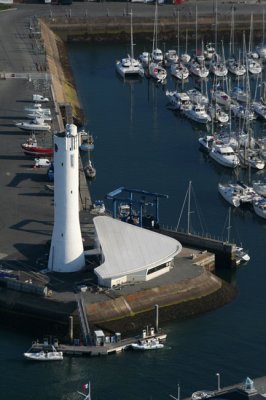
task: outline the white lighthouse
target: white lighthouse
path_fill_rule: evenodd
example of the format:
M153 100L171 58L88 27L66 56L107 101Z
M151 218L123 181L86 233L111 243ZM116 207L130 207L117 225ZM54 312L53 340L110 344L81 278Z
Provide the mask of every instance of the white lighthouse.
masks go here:
M80 270L85 264L84 250L82 241L79 217L79 145L77 128L73 123L66 126L64 133L58 133L54 135L54 225L48 263L48 269L52 271L61 272L74 272Z

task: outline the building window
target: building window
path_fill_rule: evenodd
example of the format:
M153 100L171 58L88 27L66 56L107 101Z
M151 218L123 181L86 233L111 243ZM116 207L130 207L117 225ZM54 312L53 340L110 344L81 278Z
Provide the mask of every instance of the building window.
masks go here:
M167 264L163 264L152 268L147 271L147 275L151 274L155 272L163 269L167 267Z

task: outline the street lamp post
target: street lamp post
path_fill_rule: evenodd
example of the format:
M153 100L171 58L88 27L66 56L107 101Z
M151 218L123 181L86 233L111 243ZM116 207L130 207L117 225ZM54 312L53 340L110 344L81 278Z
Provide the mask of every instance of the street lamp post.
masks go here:
M220 391L221 390L220 381L220 373L216 373L217 379L217 390Z

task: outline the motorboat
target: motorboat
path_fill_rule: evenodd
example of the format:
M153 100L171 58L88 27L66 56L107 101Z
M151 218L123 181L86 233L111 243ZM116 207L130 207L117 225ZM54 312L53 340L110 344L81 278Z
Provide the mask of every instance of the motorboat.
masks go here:
M39 112L46 115L51 115L51 112L50 108L42 108L42 104L40 103L36 103L31 107L26 107L23 109L27 112L33 113L35 112Z
M210 152L215 141L214 136L210 135L206 135L204 136L199 138L198 141L200 145L201 149L207 152Z
M84 168L84 172L86 176L86 177L91 179L95 177L96 175L96 171L95 167L93 167L91 160L89 160L87 165Z
M36 138L29 138L26 143L20 145L24 153L27 155L34 157L52 157L54 152L54 149L52 148L48 148L40 146L38 146Z
M42 111L36 110L37 111L30 112L26 114L27 117L31 119L37 119L35 118L43 119L43 121L46 121L51 122L52 120L52 118L50 114L43 113Z
M251 149L240 149L238 155L239 153L239 158L241 162L244 166L250 166L250 167L255 169L260 170L264 169L265 165L265 161L261 159L258 153L258 151Z
M149 72L150 76L156 80L157 81L161 83L167 78L167 72L160 64L153 62L151 62L149 66Z
M239 260L240 263L242 263L250 261L250 257L249 255L242 247L236 246L235 249L234 253L235 253L236 260Z
M51 165L51 160L47 158L36 158L35 157L34 162L33 168L49 168Z
M256 195L256 193L253 189L253 188L246 185L241 182L237 182L236 184L231 183L229 184L223 184L219 183L218 186L218 190L222 197L228 202L235 207L239 207L242 204L251 204L253 200Z
M266 180L258 180L260 181L256 181L252 183L253 188L257 194L259 194L261 196L266 197Z
M92 207L90 211L91 214L96 215L100 215L104 214L106 210L105 205L103 201L104 200L95 200L95 201L92 205Z
M24 357L29 360L38 361L56 361L63 360L63 352L61 351L57 351L55 347L52 345L46 349L40 350L42 351L34 352L31 348L28 352L24 353Z
M201 390L203 391L197 391L193 393L192 392L191 399L194 400L203 400L214 396L214 392L207 391L203 390L205 391Z
M31 131L49 131L51 130L51 126L49 124L45 123L43 119L37 118L36 119L29 121L20 122L16 123L16 126L22 130Z
M132 16L133 16L132 12L130 13L131 19L131 54L121 60L116 62L116 69L122 78L137 76L143 77L144 75L144 70L143 66L140 61L135 59L134 56L133 45L134 47L133 40L133 31Z
M212 159L213 159L220 164L226 167L233 168L237 167L240 164L239 159L237 155L234 151L232 147L228 145L218 144L214 144L211 151L209 153Z
M206 105L209 103L209 100L207 96L203 95L200 91L195 88L191 89L186 92L188 95L190 99L193 103L198 103Z
M253 200L253 208L255 213L260 217L264 219L266 219L266 199L262 197L259 196Z
M138 350L142 351L151 350L160 349L164 347L164 344L160 342L157 338L152 338L152 339L140 340L136 343L132 343L131 348L134 350Z
M171 66L172 64L176 64L178 61L178 56L176 50L168 50L165 54L165 65L167 66Z
M87 135L87 137L83 138L82 142L79 147L80 150L83 151L89 151L94 149L94 140L92 135Z
M205 106L199 103L200 104L194 104L193 103L192 108L185 110L184 111L185 116L195 121L196 122L206 124L211 121L211 117L208 114L205 109Z
M32 98L34 102L43 103L49 102L49 98L39 94L33 94L33 97Z
M188 78L189 76L189 71L187 67L181 62L176 62L178 63L171 64L170 69L171 75L180 80L184 80Z
M192 108L192 104L189 97L187 93L183 92L171 91L166 90L166 95L172 107L177 110L184 111L187 109L191 109Z

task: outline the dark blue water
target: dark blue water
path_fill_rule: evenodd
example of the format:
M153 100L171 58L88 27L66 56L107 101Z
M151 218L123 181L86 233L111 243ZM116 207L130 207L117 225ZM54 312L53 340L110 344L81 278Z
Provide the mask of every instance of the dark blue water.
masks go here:
M221 373L221 386L241 381L247 376L254 377L266 374L266 348L265 344L266 324L265 316L266 304L266 283L265 252L266 224L248 210L232 210L232 235L249 250L251 261L229 277L238 290L238 296L232 303L212 312L187 321L169 324L165 327L168 334L167 347L161 351L142 354L126 353L105 358L67 358L61 363L49 365L29 363L23 360L22 354L30 345L33 337L4 329L0 330L1 347L0 354L0 399L42 400L69 399L78 399L77 391L84 382L92 381L93 400L115 400L168 399L170 393L177 396L177 384L181 384L181 396L187 396L197 389L215 389L217 384L216 372ZM195 129L188 120L177 116L167 109L167 101L162 87L156 87L152 82L145 79L141 82L123 83L115 74L113 61L125 55L126 45L87 44L70 46L71 61L80 97L86 116L86 126L95 136L94 162L97 170L96 180L90 184L93 199L102 198L110 191L121 186L143 189L168 194L170 199L161 201L161 223L176 226L188 184L191 179L205 229L213 235L222 236L229 208L217 193L218 181L228 181L234 173L215 165L199 151L197 141L203 127ZM201 230L195 211L192 217L192 227ZM174 83L169 79L167 87L174 88ZM197 206L193 202L194 212Z

